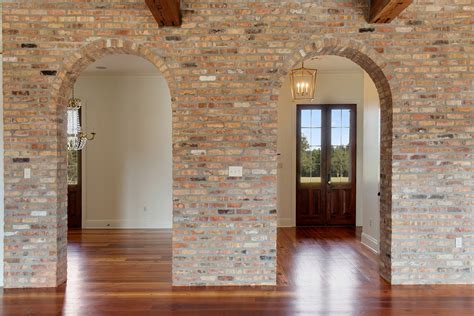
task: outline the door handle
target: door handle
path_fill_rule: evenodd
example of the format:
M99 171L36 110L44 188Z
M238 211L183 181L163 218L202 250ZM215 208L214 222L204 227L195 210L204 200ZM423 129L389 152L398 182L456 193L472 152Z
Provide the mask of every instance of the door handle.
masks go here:
M327 180L327 184L330 185L332 184L331 179L331 177L328 173Z

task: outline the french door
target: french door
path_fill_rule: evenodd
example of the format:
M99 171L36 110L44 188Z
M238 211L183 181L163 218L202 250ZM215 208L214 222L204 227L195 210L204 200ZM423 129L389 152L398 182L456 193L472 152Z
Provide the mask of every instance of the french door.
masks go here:
M296 222L298 226L351 225L355 225L356 193L356 105L297 105L297 137Z
M82 228L82 183L81 179L82 153L81 151L68 151L68 167L67 171L68 189L68 228Z

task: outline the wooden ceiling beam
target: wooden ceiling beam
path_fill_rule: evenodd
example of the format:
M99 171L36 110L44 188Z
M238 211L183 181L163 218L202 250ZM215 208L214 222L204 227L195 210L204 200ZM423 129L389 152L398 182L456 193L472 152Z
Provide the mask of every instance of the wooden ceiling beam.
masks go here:
M181 26L181 21L180 0L145 0L145 4L146 3L153 16L160 27L165 26Z
M369 16L368 23L389 23L394 19L405 9L414 1L411 0L370 0L369 3Z

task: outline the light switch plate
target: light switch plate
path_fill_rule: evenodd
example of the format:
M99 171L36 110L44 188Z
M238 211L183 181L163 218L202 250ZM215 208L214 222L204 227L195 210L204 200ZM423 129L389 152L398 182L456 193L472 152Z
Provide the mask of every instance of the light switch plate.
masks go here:
M29 168L25 168L24 171L24 178L26 179L30 179L31 177L31 169Z
M462 248L463 246L463 242L462 237L457 237L455 240L456 249L457 248Z
M228 173L229 177L242 177L243 175L243 167L241 166L229 166Z

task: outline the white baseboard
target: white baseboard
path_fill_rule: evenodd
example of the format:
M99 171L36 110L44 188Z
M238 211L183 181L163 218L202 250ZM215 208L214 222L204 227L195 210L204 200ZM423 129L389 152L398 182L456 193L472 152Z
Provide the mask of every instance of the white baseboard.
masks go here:
M373 237L363 232L362 231L361 238L361 243L372 251L378 254L379 252L379 241Z
M278 227L295 227L296 225L295 220L291 218L279 218L278 221Z
M85 220L83 223L83 228L86 229L120 229L168 229L172 228L172 223L167 224L165 223L148 223L141 221L136 221L130 220L132 221L122 220Z

